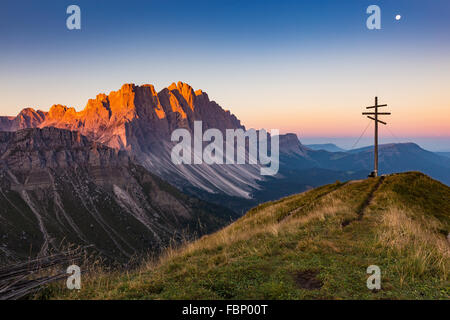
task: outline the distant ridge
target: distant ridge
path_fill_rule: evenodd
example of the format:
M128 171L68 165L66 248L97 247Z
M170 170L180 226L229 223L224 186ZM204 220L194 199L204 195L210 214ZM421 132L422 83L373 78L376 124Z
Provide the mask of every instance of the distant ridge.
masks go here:
M414 143L397 143L395 144L383 144L379 145L379 160L381 173L395 173L409 171L420 171L449 185L450 185L450 159L439 155L421 148L420 146ZM362 168L369 172L373 166L373 146L370 146L352 150L342 153L327 153L324 151L317 151L310 154L311 157L319 162L321 166L330 169L345 171L353 170L356 168Z
M327 143L323 144L310 144L304 145L307 147L313 150L323 150L331 152L345 152L346 150L335 145L335 144L330 143Z
M450 158L450 152L434 152L437 154L441 156L444 156Z

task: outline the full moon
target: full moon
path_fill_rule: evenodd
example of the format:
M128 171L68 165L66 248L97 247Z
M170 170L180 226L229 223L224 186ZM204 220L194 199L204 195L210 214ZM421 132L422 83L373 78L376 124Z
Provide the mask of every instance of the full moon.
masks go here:
M397 20L397 21L401 19L401 15L397 14L399 15L396 15L395 19Z

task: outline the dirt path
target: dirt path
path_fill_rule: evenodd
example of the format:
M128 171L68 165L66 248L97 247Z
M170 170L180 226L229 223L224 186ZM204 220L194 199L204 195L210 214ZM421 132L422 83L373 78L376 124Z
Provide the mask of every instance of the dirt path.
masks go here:
M342 222L342 227L345 227L355 221L360 220L363 218L365 209L369 206L373 199L376 191L379 189L385 178L384 176L381 176L377 182L374 186L370 191L365 199L358 208L357 211L357 217L351 220L346 220Z

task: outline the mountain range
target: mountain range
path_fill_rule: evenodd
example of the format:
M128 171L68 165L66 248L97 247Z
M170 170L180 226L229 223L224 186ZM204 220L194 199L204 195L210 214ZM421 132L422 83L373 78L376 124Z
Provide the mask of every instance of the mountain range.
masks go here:
M207 194L223 195L251 200L265 188L266 179L260 176L258 165L174 165L170 157L170 150L174 144L170 140L171 132L177 128L184 128L193 133L193 121L202 120L203 129L216 128L223 132L227 129L246 129L235 116L210 99L203 90L195 90L186 83L178 82L157 92L153 85L144 85L124 84L121 89L105 94L98 94L95 99L90 99L82 111L56 104L47 112L30 108L23 109L16 117L0 117L0 131L14 131L26 128L41 128L51 126L59 128L78 131L91 140L119 150L124 150L134 157L145 168L180 188L204 197L203 192ZM345 151L330 144L303 146L294 134L280 135L280 144L281 164L295 160L295 169L306 169L319 168L339 171L349 174L359 171L369 172L372 165L369 149L352 150L353 155L358 152L358 156L349 157L345 154L334 154ZM411 144L400 147L389 145L380 148L380 169L386 173L398 170L421 170L446 183L450 183L448 176L443 169L448 167L449 161L443 157L433 157L424 150ZM410 163L411 158L402 159L404 152L410 154L422 154L421 163L416 162ZM428 170L428 159L433 163L432 169ZM278 178L284 178L281 173ZM296 189L291 192L302 191Z
M60 105L53 105L48 112L28 108L21 111L16 118L4 117L1 122L3 125L0 130L9 131L33 127L41 128L51 126L59 128L78 131L93 141L102 143L112 148L126 151L137 159L141 165L168 181L181 187L192 186L208 192L218 192L233 196L250 198L250 192L257 187L256 181L260 180L259 169L252 166L219 165L215 166L202 165L188 166L175 166L171 160L170 152L174 144L169 140L174 129L183 128L193 131L195 120L202 120L204 129L215 128L221 130L243 128L238 119L228 111L223 110L218 104L210 100L207 94L200 90L194 91L188 84L177 82L157 93L152 85L137 86L133 84L124 84L120 90L106 94L100 94L94 99L89 100L84 110L78 112L73 108Z
M262 202L276 199L332 182L365 178L372 169L373 152L370 147L357 150L330 152L328 146L304 146L295 134L279 135L280 169L276 176L261 176L259 164L175 165L171 159L171 133L179 127L194 132L194 121L202 121L203 130L214 128L224 133L226 129L245 129L237 117L222 108L201 90L195 90L186 83L178 82L157 92L153 85L124 84L119 90L90 99L82 111L58 104L45 111L25 108L16 116L0 117L1 210L0 217L3 221L0 255L11 257L24 255L31 250L37 254L57 247L63 238L69 243L92 243L107 256L126 258L135 253L147 249L153 251L167 245L171 238L193 237L213 230L236 218L250 208ZM380 145L380 173L419 170L445 183L450 184L450 158L429 152L412 143Z

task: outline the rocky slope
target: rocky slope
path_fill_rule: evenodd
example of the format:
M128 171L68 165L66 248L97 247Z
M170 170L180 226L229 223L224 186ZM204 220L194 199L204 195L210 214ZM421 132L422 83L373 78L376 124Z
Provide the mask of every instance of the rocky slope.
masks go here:
M168 245L172 239L188 238L211 231L226 224L236 216L228 210L185 195L149 172L131 159L125 151L111 148L90 140L78 132L59 129L52 127L40 129L27 129L14 132L0 132L0 261L10 261L44 253L68 244L93 244L98 251L113 259L125 260L134 254L146 251L155 252Z

